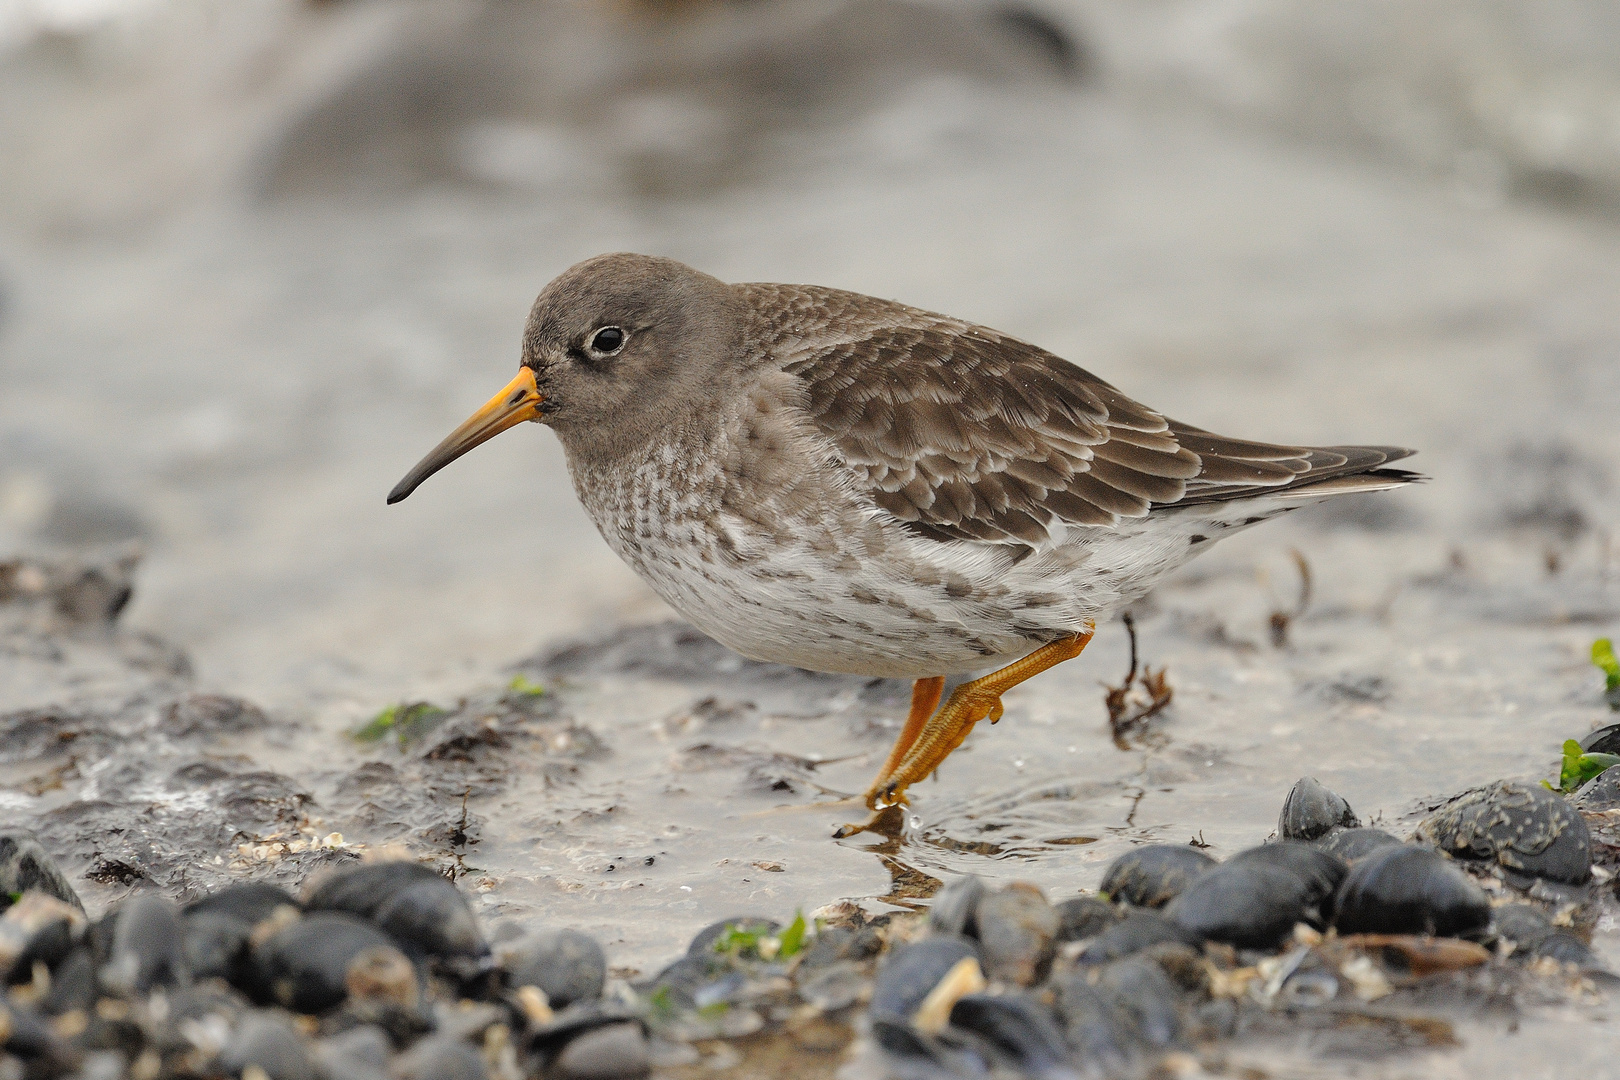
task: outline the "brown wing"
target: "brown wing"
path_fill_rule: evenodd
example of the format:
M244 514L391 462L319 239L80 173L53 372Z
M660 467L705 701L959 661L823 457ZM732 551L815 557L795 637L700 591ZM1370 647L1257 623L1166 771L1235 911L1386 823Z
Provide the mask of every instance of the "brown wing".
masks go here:
M769 335L782 368L803 380L810 418L866 482L875 502L922 532L939 537L1039 545L1050 540L1056 524L1110 526L1161 508L1232 499L1374 469L1411 451L1381 447L1305 448L1229 439L1169 420L1077 366L1034 346L985 328L855 294L781 286L749 286L760 308L775 313Z

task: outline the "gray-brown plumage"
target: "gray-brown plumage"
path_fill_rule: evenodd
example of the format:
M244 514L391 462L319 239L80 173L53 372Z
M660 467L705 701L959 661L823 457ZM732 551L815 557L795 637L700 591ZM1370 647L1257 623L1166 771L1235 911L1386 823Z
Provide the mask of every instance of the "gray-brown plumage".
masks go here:
M1231 439L1170 420L1053 353L984 327L865 295L811 286L724 283L671 260L617 253L579 263L547 286L530 312L519 377L413 470L388 497L392 503L462 452L523 419L549 424L563 442L577 493L606 540L661 596L705 632L748 656L816 669L918 678L919 703L931 678L1028 658L962 689L891 760L868 802L896 799L928 759L943 757L979 717L999 715L1000 690L1082 647L1096 619L1142 594L1213 539L1323 497L1400 486L1416 477L1384 466L1411 453L1392 447L1307 448Z

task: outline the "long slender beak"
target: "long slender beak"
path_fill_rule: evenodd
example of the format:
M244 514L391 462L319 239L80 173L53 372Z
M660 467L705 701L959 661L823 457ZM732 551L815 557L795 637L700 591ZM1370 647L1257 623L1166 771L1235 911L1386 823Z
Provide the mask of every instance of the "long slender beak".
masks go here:
M544 398L538 390L534 370L526 365L510 383L427 454L388 494L387 503L391 505L405 499L427 478L470 450L511 427L525 421L538 419Z

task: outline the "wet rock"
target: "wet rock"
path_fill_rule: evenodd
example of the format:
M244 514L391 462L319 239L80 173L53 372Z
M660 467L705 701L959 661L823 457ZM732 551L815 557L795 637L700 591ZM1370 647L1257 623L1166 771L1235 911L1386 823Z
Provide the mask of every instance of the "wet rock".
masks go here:
M1572 799L1572 804L1579 810L1586 812L1596 812L1620 808L1620 768L1610 768L1580 787Z
M263 882L232 883L186 905L184 912L189 917L204 914L231 916L252 926L271 916L281 907L298 908L298 901L287 891L273 884Z
M1178 987L1156 961L1139 954L1107 965L1100 970L1099 985L1112 992L1115 1002L1126 1014L1139 1038L1150 1046L1166 1049L1180 1040L1184 1024L1182 998Z
M389 1074L397 1080L486 1080L488 1073L483 1057L476 1048L461 1039L439 1035L424 1039L394 1061Z
M953 1028L973 1032L1003 1054L1020 1075L1039 1078L1079 1077L1068 1063L1069 1049L1053 1016L1046 1007L1022 995L994 995L974 994L961 997L950 1010L950 1023Z
M1589 831L1580 814L1563 797L1540 786L1512 781L1502 781L1460 794L1419 826L1418 837L1457 858L1488 861L1519 873L1571 884L1582 884L1591 876L1592 852Z
M1059 918L1058 941L1064 942L1085 940L1097 936L1124 917L1113 905L1094 897L1077 897L1059 903L1056 908Z
M1361 824L1347 801L1308 775L1297 781L1286 798L1278 821L1277 832L1281 838L1305 841L1316 840L1335 828L1355 828Z
M1313 918L1315 892L1310 881L1288 869L1256 860L1230 861L1207 872L1189 885L1165 910L1165 917L1195 937L1219 941L1245 948L1273 949L1291 934L1295 924Z
M242 1018L216 1061L217 1067L230 1076L240 1076L246 1068L257 1067L271 1080L326 1080L306 1050L305 1042L281 1014L259 1010L248 1013Z
M347 978L350 961L368 949L393 948L393 941L373 924L347 912L323 911L312 913L274 933L253 951L253 964L257 978L277 1003L301 1013L317 1014L339 1005L348 995Z
M1114 860L1105 874L1099 890L1113 900L1148 908L1160 908L1167 904L1193 879L1215 865L1215 860L1203 852L1189 845L1157 844L1136 848Z
M928 923L931 930L937 933L977 937L977 908L989 891L981 879L973 875L964 875L951 880L935 894L929 908Z
M1197 944L1200 940L1197 935L1159 912L1149 909L1130 909L1122 920L1109 927L1089 943L1078 959L1082 965L1101 964L1120 959L1152 946L1164 943Z
M982 959L987 977L1021 986L1031 986L1045 979L1056 951L1059 916L1037 887L1024 883L1013 883L979 900L976 919Z
M1402 843L1398 838L1382 830L1366 827L1333 830L1316 842L1318 847L1350 864L1383 847Z
M172 738L191 738L249 733L263 730L270 725L269 717L255 705L245 700L224 695L194 693L185 695L168 705L160 714L159 730Z
M979 961L978 947L969 939L955 936L937 935L893 950L879 970L873 984L869 1012L872 1022L903 1027L908 1026L918 1009L940 983L965 960Z
M176 986L190 982L190 970L186 960L184 936L179 909L165 897L152 893L137 895L120 907L114 928L110 955L100 973L101 982L110 992L127 995L144 994L156 986Z
M1346 878L1337 897L1335 924L1340 934L1369 933L1415 934L1459 936L1480 932L1490 923L1491 909L1484 892L1448 860L1432 851L1410 845L1383 847L1357 862Z
M11 903L11 898L33 890L37 890L70 904L82 912L83 904L63 873L39 842L27 833L15 830L0 831L0 911Z
M606 976L606 959L600 945L587 935L570 929L537 932L500 946L497 951L498 962L504 972L507 985L512 987L535 986L545 993L550 1004L559 1009L577 1001L594 999L600 997Z
M567 1080L613 1080L645 1076L651 1071L650 1053L641 1025L633 1022L611 1024L588 1030L568 1042L554 1060L551 1068L554 1075Z

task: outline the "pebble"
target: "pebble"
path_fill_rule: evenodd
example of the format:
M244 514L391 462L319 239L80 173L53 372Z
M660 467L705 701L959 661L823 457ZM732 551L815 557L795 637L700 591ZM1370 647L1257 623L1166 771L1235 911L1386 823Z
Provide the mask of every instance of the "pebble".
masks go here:
M570 929L535 932L497 947L497 962L504 972L507 984L512 987L535 986L544 992L551 1007L562 1008L577 1001L596 999L601 995L606 976L606 958L600 945L587 935Z
M568 1042L552 1064L552 1073L561 1080L613 1080L646 1076L651 1070L651 1056L641 1025L635 1022L624 1022L597 1027L585 1032Z

